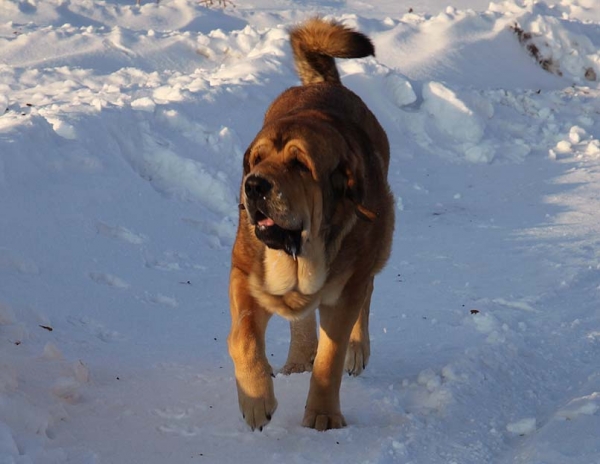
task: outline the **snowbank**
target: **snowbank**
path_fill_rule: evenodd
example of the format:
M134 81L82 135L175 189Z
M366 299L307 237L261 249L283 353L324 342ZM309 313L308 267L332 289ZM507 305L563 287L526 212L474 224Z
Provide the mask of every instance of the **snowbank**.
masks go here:
M600 10L593 0L491 3L461 0L462 10L435 0L417 6L406 3L319 2L291 7L288 2L236 2L236 8L206 8L193 0L115 1L8 1L0 4L0 445L1 463L191 462L320 462L325 454L346 462L483 463L544 462L562 464L600 461L598 290L599 286L600 130ZM377 57L339 62L343 82L366 100L389 134L392 150L390 177L399 210L393 257L376 284L371 324L373 355L365 375L342 384L342 404L350 427L322 434L299 427L309 376L276 377L279 411L262 435L249 433L238 416L232 368L227 353L229 252L235 236L242 154L259 127L266 106L280 91L297 83L287 38L288 26L318 11L359 28L374 39ZM274 320L268 338L268 354L276 368L286 360L287 324Z

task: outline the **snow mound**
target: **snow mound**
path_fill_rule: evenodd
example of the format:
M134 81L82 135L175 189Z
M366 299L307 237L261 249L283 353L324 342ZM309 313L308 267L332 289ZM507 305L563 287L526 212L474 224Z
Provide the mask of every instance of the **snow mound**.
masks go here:
M596 0L518 1L455 0L466 9L449 8L443 1L339 2L236 1L236 8L206 8L197 0L63 0L9 0L0 3L0 459L1 463L241 462L253 463L318 462L333 454L343 462L461 464L537 462L567 464L600 462L599 332L600 232L600 90L598 76L600 11ZM391 149L389 176L398 211L392 258L376 282L370 321L372 356L364 376L344 379L340 396L349 427L321 434L299 426L311 375L277 376L274 381L280 407L263 434L249 433L238 412L235 382L226 344L229 325L227 289L231 248L236 232L243 155L273 97L298 82L287 35L289 26L317 13L357 27L374 39L377 55L358 60L337 60L343 82L366 102L388 133ZM288 323L273 319L267 334L267 355L274 368L284 365L289 339Z
M534 432L536 428L536 418L526 418L515 422L507 424L506 428L510 433L523 436L528 435Z
M511 28L515 33L519 41L544 70L566 78L579 85L597 85L600 75L600 27L594 24L573 22L560 7L550 8L542 3L529 3L524 6L523 10ZM501 9L502 4L492 6L492 10Z

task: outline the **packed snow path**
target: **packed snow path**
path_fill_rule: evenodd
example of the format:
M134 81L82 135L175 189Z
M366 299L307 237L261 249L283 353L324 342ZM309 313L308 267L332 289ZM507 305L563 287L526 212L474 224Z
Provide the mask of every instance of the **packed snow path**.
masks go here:
M234 7L206 9L193 0L163 0L156 2L70 0L12 0L0 3L0 463L176 463L193 462L302 463L333 462L442 464L519 463L590 464L600 462L600 47L600 8L591 0L544 3L457 1L454 9L437 0L422 2L421 10L404 2L296 2L238 1ZM279 409L263 433L250 433L239 416L232 367L225 344L229 323L227 292L230 248L235 234L242 153L258 129L266 106L282 90L297 83L287 36L288 26L320 11L372 36L377 50L376 58L339 62L343 82L364 98L388 132L392 146L390 177L398 208L393 257L376 281L371 322L372 356L365 374L342 383L342 405L349 427L321 434L300 426L309 374L275 378ZM287 322L272 320L267 349L275 369L282 366L288 348Z

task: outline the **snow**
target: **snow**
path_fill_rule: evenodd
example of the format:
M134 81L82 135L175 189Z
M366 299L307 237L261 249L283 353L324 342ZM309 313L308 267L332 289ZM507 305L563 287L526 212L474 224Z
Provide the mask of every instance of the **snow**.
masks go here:
M506 426L507 431L513 434L516 434L521 436L528 435L534 432L536 428L536 418L526 418L513 423L511 423Z
M576 464L600 462L600 39L600 8L595 0L515 1L466 0L307 2L241 0L209 8L194 0L135 1L131 0L10 0L0 3L0 463L46 463L324 462L397 463L513 463ZM393 256L376 282L371 314L372 354L365 374L342 382L342 407L349 427L320 434L300 426L309 380L308 373L274 378L279 409L263 433L249 431L239 415L232 365L227 353L229 258L237 223L238 191L244 150L260 126L266 106L281 90L298 83L286 34L290 25L318 13L341 20L374 38L376 57L338 62L343 82L367 102L389 134L392 150L390 181L398 207ZM287 323L274 319L268 331L267 354L276 370L284 364L289 338Z

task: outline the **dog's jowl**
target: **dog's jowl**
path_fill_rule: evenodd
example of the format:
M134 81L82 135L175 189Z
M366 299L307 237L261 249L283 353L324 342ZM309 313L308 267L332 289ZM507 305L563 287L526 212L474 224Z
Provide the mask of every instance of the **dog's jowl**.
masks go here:
M302 425L320 430L343 427L346 423L340 408L339 392L343 371L358 376L366 366L370 353L368 318L374 277L383 267L390 253L394 222L393 200L387 180L389 149L387 136L375 117L359 97L341 84L334 58L357 58L375 54L369 37L331 21L313 19L291 30L290 39L297 69L302 85L285 90L267 109L263 126L244 154L238 231L232 254L230 282L231 329L228 341L229 351L234 363L240 410L251 429L261 429L269 422L277 407L272 380L273 371L265 355L265 330L271 315L277 314L291 321L291 343L283 374L313 370ZM319 309L318 337L315 313Z

